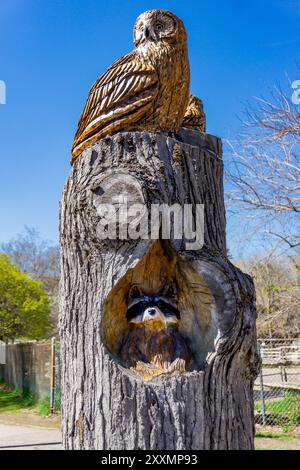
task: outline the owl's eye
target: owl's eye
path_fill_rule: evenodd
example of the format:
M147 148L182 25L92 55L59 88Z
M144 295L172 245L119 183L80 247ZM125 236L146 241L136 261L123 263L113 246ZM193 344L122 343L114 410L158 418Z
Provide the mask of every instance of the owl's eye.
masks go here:
M156 31L160 32L162 31L164 27L162 23L156 23L155 27Z

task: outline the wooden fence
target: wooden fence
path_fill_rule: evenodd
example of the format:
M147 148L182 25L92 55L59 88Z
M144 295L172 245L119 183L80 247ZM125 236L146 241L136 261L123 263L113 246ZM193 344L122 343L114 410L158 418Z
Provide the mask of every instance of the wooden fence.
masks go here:
M29 392L38 398L49 397L52 409L55 407L55 401L59 391L59 346L54 337L53 339L44 341L36 341L24 343L18 343L3 345L2 342L1 349L0 379L14 388L18 389L22 392Z

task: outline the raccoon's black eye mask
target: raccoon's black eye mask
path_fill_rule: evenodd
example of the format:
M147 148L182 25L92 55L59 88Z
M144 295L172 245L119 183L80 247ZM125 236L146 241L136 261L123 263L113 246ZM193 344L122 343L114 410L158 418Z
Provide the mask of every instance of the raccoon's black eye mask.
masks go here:
M153 298L155 299L141 300L135 303L135 304L128 308L126 317L127 317L128 322L139 315L143 312L150 307L157 307L163 312L166 317L171 316L176 316L180 320L180 313L178 309L172 305L162 299Z

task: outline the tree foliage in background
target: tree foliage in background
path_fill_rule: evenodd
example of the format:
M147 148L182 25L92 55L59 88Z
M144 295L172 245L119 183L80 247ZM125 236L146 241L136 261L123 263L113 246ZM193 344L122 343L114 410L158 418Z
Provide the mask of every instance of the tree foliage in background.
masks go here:
M17 267L12 264L8 256L4 254L0 254L0 339L3 341L14 340L19 337L26 337L32 339L42 339L51 335L52 325L50 319L50 303L46 291L41 288L41 282L31 279Z
M59 278L60 271L59 264L59 248L56 246L45 240L41 239L39 232L36 228L25 226L23 233L19 234L8 242L1 245L1 251L9 255L12 262L20 267L20 269L34 279L42 280L49 278Z
M246 106L241 133L237 140L229 142L229 152L231 156L228 163L227 180L228 185L227 196L227 202L231 209L236 209L240 219L243 209L245 219L251 220L262 232L268 233L268 243L271 237L289 248L294 248L300 245L300 109L300 105L292 102L292 88L290 83L286 93L279 87L274 87L268 99L258 98Z
M58 289L60 273L59 251L59 247L41 238L37 229L28 227L25 227L23 233L19 234L8 242L1 245L1 251L7 254L13 264L18 266L22 272L27 273L31 278L42 282L44 288L48 293L51 304L51 317L55 325L57 323L58 311Z
M258 336L261 337L280 338L295 337L300 335L300 268L292 259L287 257L275 258L271 255L262 259L254 258L242 263L241 267L253 277L256 289L258 318L257 322Z
M253 276L256 289L258 318L257 325L259 336L280 338L300 336L300 271L298 262L300 245L300 105L293 103L292 96L293 90L290 82L285 92L280 86L274 87L268 98L257 98L246 106L240 136L234 141L228 142L229 156L226 175L227 188L226 192L227 206L230 211L238 215L238 229L232 231L233 237L237 237L237 249L241 248L241 258L247 243L251 246L251 252L261 253L240 263L243 269Z

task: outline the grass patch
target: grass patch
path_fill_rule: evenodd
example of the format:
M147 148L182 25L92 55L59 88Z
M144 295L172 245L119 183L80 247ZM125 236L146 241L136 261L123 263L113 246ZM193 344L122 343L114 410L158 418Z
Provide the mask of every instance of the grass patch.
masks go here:
M50 406L50 400L48 397L44 397L38 401L37 407L38 413L41 416L46 416L50 415L51 411Z
M12 389L7 385L1 382L0 387L0 413L6 411L18 411L25 408L32 408L36 406L37 400L28 392L23 393L16 389Z
M277 398L269 399L265 401L265 410L266 414L271 416L269 418L270 423L275 424L275 421L282 424L297 426L300 425L300 392L286 391L281 398ZM261 403L256 401L254 408L255 411L261 411Z
M35 409L40 416L46 416L50 415L50 401L49 397L45 397L41 399L37 400L30 392L26 391L22 393L19 389L13 389L9 386L2 382L0 385L0 412L15 412L26 409Z
M300 437L287 434L284 433L284 434L268 432L256 432L255 437L260 438L272 438L280 440L300 440Z

